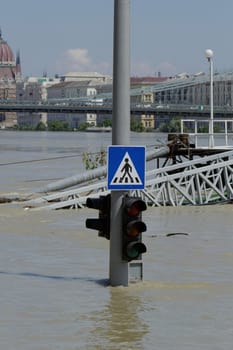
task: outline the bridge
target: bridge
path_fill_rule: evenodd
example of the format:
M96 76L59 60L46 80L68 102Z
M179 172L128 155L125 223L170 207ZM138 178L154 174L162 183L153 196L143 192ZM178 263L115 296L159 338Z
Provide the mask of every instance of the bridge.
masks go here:
M88 113L101 114L112 114L112 104L108 102L99 105L91 104L86 101L80 100L71 100L67 101L61 100L55 102L49 101L39 102L25 101L16 101L10 100L0 101L0 112L10 112L33 113L43 113L84 114ZM196 106L177 104L166 105L152 104L151 105L145 104L139 104L131 103L130 110L132 115L164 115L172 117L184 117L209 118L210 114L210 106ZM228 107L218 106L214 106L214 114L216 118L233 118L233 109Z

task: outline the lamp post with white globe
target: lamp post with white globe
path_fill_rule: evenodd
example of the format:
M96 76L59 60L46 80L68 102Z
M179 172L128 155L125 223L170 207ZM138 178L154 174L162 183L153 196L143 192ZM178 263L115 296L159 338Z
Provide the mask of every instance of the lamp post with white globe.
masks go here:
M205 51L205 55L207 59L210 64L210 114L209 133L209 147L212 148L214 147L214 136L213 117L213 52L210 48Z

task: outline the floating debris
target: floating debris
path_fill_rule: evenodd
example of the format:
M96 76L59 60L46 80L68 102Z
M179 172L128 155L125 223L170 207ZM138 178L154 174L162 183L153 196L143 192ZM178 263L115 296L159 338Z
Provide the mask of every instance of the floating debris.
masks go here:
M13 202L12 201L12 199L4 197L0 197L0 204L7 203Z
M183 233L179 232L177 233L168 233L167 232L166 237L169 237L179 235L183 235L187 236L190 234L186 233Z

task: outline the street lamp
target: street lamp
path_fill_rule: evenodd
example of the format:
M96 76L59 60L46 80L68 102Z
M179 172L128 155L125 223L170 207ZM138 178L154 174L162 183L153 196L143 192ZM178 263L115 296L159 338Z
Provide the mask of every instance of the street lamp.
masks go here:
M209 133L209 147L212 148L214 147L214 137L213 118L213 52L210 48L205 51L205 55L207 59L210 64L210 114Z

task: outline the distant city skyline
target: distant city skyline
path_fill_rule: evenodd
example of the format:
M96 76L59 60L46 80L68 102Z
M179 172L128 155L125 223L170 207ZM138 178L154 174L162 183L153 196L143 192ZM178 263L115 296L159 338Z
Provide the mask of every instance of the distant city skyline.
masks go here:
M39 2L30 0L22 0L14 3L12 11L12 2L5 2L1 3L0 24L3 37L15 53L20 50L21 63L23 76L41 76L46 72L48 76L61 75L73 71L96 71L100 73L112 75L113 28L114 0L57 0L56 2L41 0ZM131 0L131 76L155 76L160 72L162 76L171 76L184 72L192 74L202 71L207 72L209 67L205 55L205 49L211 48L214 53L214 70L221 71L228 71L233 69L232 22L233 4L232 0L194 0L169 0L165 1L149 0Z

